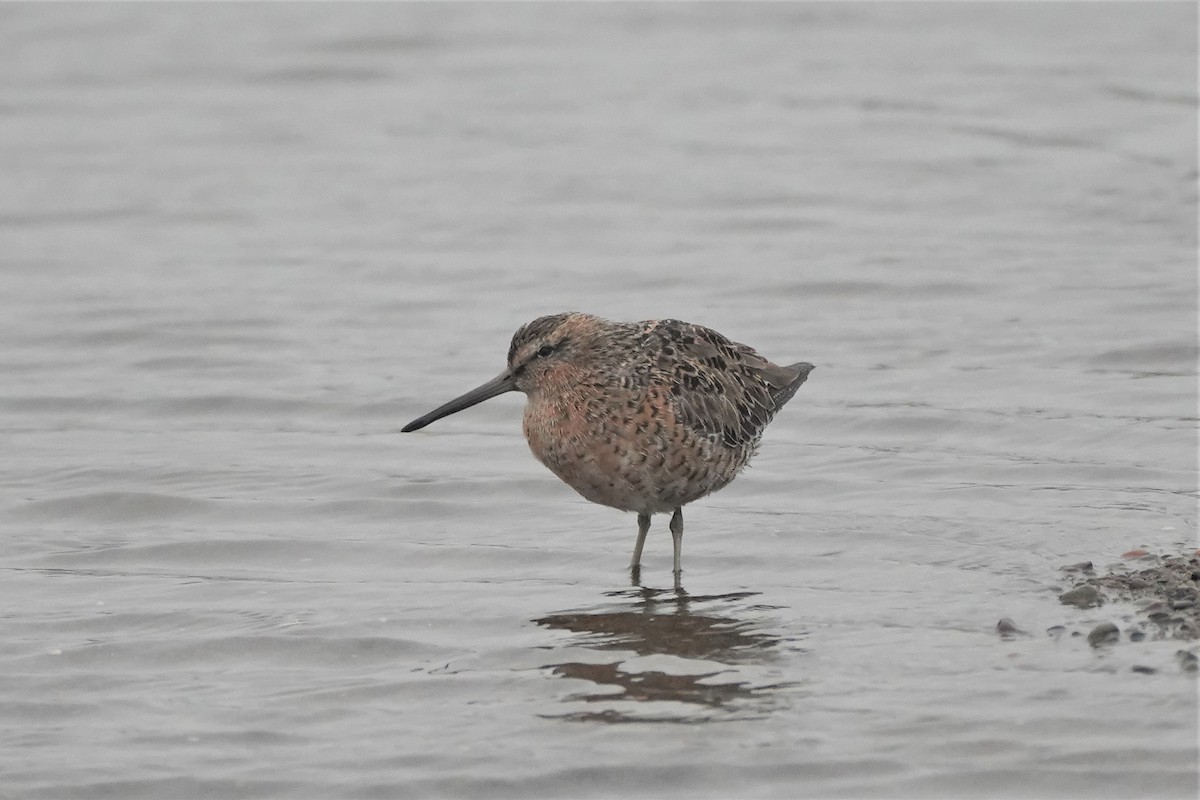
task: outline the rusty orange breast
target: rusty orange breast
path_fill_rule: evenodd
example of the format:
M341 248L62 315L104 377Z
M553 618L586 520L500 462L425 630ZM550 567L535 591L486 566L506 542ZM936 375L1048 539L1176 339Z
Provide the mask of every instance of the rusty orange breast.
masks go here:
M580 381L553 393L541 392L529 394L522 425L531 451L545 466L589 501L628 511L655 513L670 511L727 485L747 462L754 448L729 448L700 436L679 421L664 389L652 385L641 391L595 386Z

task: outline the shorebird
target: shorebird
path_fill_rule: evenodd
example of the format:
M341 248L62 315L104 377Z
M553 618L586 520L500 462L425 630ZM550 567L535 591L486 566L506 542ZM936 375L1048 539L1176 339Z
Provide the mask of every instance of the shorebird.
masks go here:
M405 425L403 432L419 430L434 421L511 390L527 394L522 430L535 457L587 500L637 514L638 534L629 568L638 582L643 548L653 514L672 512L669 527L673 541L673 571L677 589L681 581L682 507L729 484L756 453L765 427L801 386L815 366L805 361L781 367L709 328L672 319L622 323L582 313L562 313L538 318L516 330L509 349L506 369L495 378Z

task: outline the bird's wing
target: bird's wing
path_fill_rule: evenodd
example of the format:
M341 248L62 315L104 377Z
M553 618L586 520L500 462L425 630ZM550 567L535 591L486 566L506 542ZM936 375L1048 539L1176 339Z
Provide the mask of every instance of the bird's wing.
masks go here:
M737 343L708 328L672 320L659 320L654 330L653 353L657 375L667 389L679 420L697 434L729 447L753 446L774 414L799 385L795 369L773 365L751 348Z

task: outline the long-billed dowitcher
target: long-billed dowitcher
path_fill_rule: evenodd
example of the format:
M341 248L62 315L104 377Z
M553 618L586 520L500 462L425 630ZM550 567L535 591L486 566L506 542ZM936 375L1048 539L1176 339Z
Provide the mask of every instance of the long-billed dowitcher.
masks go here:
M638 514L638 534L630 566L636 581L652 514L670 512L676 587L681 575L682 506L728 485L756 452L765 426L805 381L814 365L804 362L782 367L709 328L670 319L626 323L612 322L584 313L564 313L538 318L516 330L509 349L506 369L497 377L404 426L403 432L410 432L500 394L516 390L526 394L523 429L534 456L587 500Z

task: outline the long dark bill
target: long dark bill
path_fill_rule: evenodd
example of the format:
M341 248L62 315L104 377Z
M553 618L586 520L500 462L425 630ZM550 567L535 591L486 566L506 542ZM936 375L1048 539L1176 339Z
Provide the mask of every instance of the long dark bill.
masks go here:
M507 392L516 390L515 379L507 370L494 379L454 399L411 422L403 428L401 432L410 432L418 430L439 419L463 410L493 397Z

